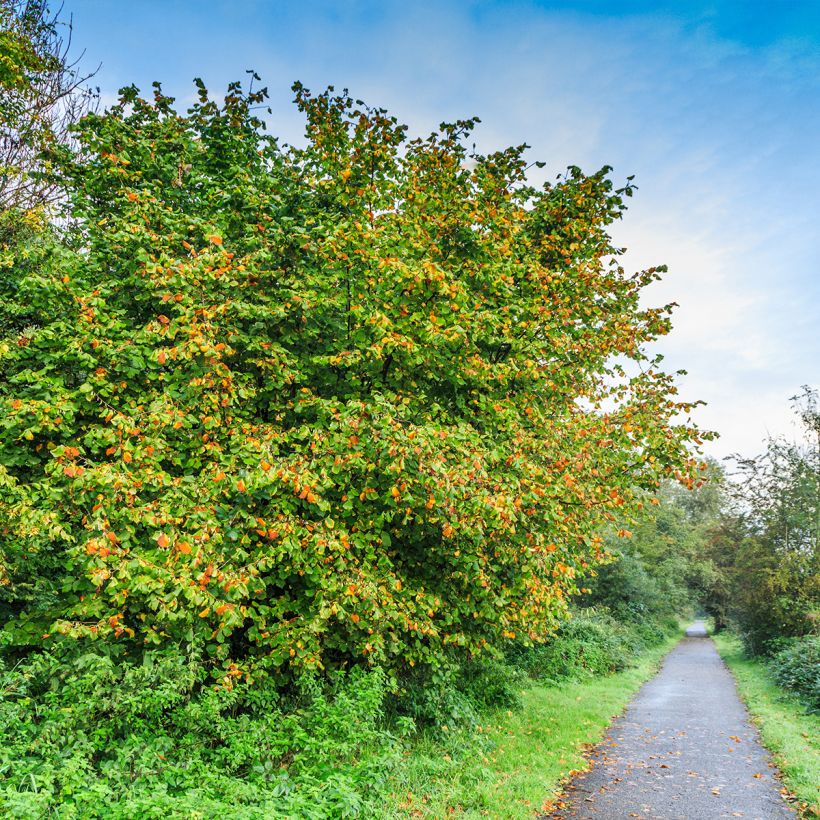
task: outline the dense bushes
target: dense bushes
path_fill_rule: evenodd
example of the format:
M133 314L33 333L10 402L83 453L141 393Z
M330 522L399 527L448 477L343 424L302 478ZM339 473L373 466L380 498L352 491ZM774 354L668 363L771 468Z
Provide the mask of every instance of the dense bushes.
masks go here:
M770 667L777 683L799 695L812 710L820 712L820 636L809 636L794 640L773 655L770 661Z
M415 728L437 734L443 726L448 728L444 731L457 727L473 730L478 725L483 713L497 708L512 709L520 705L521 688L528 683L526 672L516 664L482 654L438 670L431 674L430 670L421 669L401 676L394 697L388 701L388 720L410 720Z
M237 685L232 691L202 685L201 666L175 654L146 653L139 664L115 663L95 653L70 659L48 654L35 656L1 673L0 732L5 739L0 751L0 813L19 818L39 818L59 807L59 817L305 817L341 817L360 812L369 792L378 786L397 751L395 736L381 726L387 678L377 670L336 675L329 684L305 677L288 695L273 684ZM409 723L395 722L392 731L411 730Z
M662 625L647 623L642 627L617 621L605 611L582 610L562 624L554 636L544 643L533 647L511 650L511 659L531 677L544 682L559 682L567 680L583 680L591 677L611 674L631 666L644 649L662 640L666 634Z
M420 673L404 680L397 689L379 669L358 669L325 677L305 676L285 688L270 678L249 684L238 679L231 689L208 683L200 660L157 650L146 651L139 661L113 660L95 652L82 655L34 654L0 671L0 731L7 740L0 749L0 814L22 818L38 818L58 810L61 817L229 817L241 818L381 816L393 782L402 777L402 761L418 744L434 756L455 742L477 755L493 750L478 729L498 709L516 709L530 677L551 685L608 674L633 664L644 645L640 637L602 612L586 612L564 624L546 646L512 649L506 661L478 657L435 677Z

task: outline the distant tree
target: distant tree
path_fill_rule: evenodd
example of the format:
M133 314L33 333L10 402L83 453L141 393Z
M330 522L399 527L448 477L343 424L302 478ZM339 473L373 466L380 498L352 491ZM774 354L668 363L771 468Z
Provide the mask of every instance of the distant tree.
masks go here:
M717 572L710 556L705 555L705 546L720 515L724 478L720 465L710 461L701 479L690 490L671 480L664 481L660 489L647 500L632 526L630 539L617 539L613 534L606 540L614 560L603 565L585 585L589 591L578 599L582 606L605 606L622 620L640 622L673 621L688 608L703 604L717 583Z
M0 0L0 338L28 336L45 321L31 300L20 291L21 283L41 267L45 259L58 248L55 203L61 196L60 180L49 172L55 148L72 142L71 128L86 113L96 107L96 92L87 85L92 74L80 72L79 60L71 57L71 22L60 22L59 13L51 14L43 0Z
M710 605L714 615L735 622L751 652L760 653L777 646L777 639L801 636L820 631L820 451L820 419L816 391L806 388L791 401L803 428L803 441L791 442L779 437L769 440L766 451L756 458L738 460L735 480L727 483L730 503L720 525L714 531L709 551L714 564L721 568L720 585L712 590Z

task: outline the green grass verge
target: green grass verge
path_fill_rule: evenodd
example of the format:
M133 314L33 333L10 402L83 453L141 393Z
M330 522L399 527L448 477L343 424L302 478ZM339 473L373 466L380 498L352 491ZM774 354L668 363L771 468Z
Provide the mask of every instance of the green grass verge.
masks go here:
M404 759L390 777L389 788L392 805L385 808L383 817L529 818L541 811L546 803L555 796L563 779L575 771L587 768L584 750L602 738L613 717L620 713L643 683L653 676L663 658L681 637L677 635L643 654L636 667L607 677L556 686L532 685L522 693L523 709L494 713L475 734L456 733L445 739L422 738L407 751Z
M745 657L740 641L730 634L722 633L714 636L718 651L735 676L739 692L760 732L763 743L771 752L784 778L784 785L795 795L804 815L808 817L820 817L820 715L807 713L801 703L774 683L764 662Z

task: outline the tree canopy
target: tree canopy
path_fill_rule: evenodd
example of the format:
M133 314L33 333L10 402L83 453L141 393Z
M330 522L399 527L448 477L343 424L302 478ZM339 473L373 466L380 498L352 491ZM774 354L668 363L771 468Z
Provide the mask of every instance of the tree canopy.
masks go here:
M613 186L609 167L588 176L577 167L539 188L528 183L526 145L478 156L466 148L476 120L445 124L427 138L411 138L395 117L331 89L316 96L296 84L296 102L307 123L302 147L280 146L254 114L266 95L233 85L221 105L199 83L199 101L184 113L158 87L151 99L128 87L109 112L88 114L51 160L72 212L71 236L55 243L35 267L15 261L18 292L31 314L30 325L0 337L0 618L18 644L92 637L120 653L168 643L208 652L219 677L366 663L435 666L452 651L478 652L508 637L539 641L556 625L580 579L603 555L602 527L635 511L668 475L691 485L700 471L689 450L700 434L684 420L690 411L649 346L670 329L671 306L643 308L643 291L664 269L627 273L608 232L633 188Z

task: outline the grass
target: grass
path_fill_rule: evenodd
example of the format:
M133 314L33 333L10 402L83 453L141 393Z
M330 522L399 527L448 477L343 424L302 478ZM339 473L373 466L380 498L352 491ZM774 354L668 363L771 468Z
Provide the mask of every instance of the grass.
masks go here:
M714 637L718 650L736 678L739 692L760 732L763 743L770 751L783 776L785 786L795 797L805 817L820 817L820 714L808 714L801 703L774 683L764 662L745 657L740 641L732 635L721 633Z
M522 692L523 709L496 713L474 734L455 733L444 740L422 739L409 750L403 762L391 777L390 787L395 803L385 809L384 818L417 817L499 818L497 820L532 817L541 812L558 791L562 781L574 772L587 768L584 751L602 738L613 717L620 713L643 683L653 676L663 658L679 639L678 634L643 655L635 667L619 673L578 683L563 683L560 687L534 684Z

